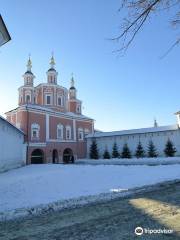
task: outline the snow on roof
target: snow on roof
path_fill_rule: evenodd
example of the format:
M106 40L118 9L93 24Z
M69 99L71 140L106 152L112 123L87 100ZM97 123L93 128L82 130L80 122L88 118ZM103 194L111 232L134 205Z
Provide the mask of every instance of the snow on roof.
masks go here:
M20 129L18 128L14 125L1 116L0 115L0 119L8 124L14 128L22 134L24 135L24 132Z
M157 127L145 128L136 129L126 130L119 131L105 132L96 132L93 134L89 134L86 136L87 138L96 137L96 138L99 137L103 137L116 136L123 135L138 134L147 133L160 132L167 131L176 130L178 129L178 125L176 123L175 125L161 126Z

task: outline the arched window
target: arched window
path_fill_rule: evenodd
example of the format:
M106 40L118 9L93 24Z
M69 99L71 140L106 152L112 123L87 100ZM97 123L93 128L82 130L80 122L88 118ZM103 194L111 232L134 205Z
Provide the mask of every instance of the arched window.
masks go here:
M57 104L58 106L62 106L63 104L63 100L62 96L58 96L57 100Z
M66 138L67 140L71 139L71 127L70 126L66 126Z
M34 140L38 140L40 136L40 128L39 124L35 123L34 122L31 126L31 139Z
M29 103L30 101L30 95L26 95L26 103Z
M80 140L84 140L84 133L82 128L79 128L78 131L78 139Z
M63 139L63 125L62 124L58 124L57 127L57 139Z

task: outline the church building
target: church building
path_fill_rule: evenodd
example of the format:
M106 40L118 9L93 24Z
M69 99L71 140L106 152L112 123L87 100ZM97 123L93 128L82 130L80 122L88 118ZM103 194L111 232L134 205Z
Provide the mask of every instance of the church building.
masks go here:
M34 82L35 76L32 71L32 65L30 57L27 64L27 71L23 74L24 84L18 89L19 95L18 107L6 113L7 120L25 133L25 141L27 145L27 164L36 163L56 163L72 161L78 158L83 158L87 156L85 136L90 133L94 132L94 120L82 114L82 101L77 98L77 91L75 87L73 75L71 79L71 87L68 89L57 84L58 73L55 68L55 61L52 55L50 62L50 67L46 74L47 74L47 82L34 86Z
M127 144L133 156L135 156L136 148L140 141L147 154L148 145L151 140L154 144L160 157L164 156L164 149L168 139L172 141L176 149L176 156L180 156L180 112L176 113L177 119L177 123L169 126L159 126L155 120L153 127L109 132L94 131L94 120L82 114L82 101L78 99L73 76L72 76L69 90L57 84L58 73L55 68L55 61L53 55L50 60L50 67L47 73L47 82L34 86L34 82L35 76L32 71L32 65L30 57L27 63L27 71L23 74L24 84L18 90L19 94L18 107L6 113L7 120L17 128L23 132L25 137L26 151L26 164L37 163L57 163L70 162L82 158L89 158L90 149L93 140L96 139L99 152L99 157L103 158L103 154L106 148L111 154L114 143L118 145L118 151L121 152L124 144Z

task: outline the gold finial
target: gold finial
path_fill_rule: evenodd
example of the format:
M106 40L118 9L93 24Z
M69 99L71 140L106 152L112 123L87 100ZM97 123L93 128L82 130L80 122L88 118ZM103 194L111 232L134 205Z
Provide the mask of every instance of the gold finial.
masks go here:
M52 50L52 55L50 60L50 64L52 68L54 68L55 62L54 58L54 54Z
M71 73L71 87L74 87L74 80L73 73Z
M154 127L158 127L158 124L156 118L154 118Z
M30 58L30 53L29 56L27 64L27 70L30 71L31 71L32 66L32 62Z

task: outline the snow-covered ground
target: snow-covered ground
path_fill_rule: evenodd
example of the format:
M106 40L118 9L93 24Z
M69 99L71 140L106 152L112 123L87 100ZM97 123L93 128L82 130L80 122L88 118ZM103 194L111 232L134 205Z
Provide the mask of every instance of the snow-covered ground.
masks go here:
M142 158L136 159L138 158L124 159L120 158L104 159L100 159L94 160L96 159L82 159L76 160L76 164L82 164L99 165L103 164L106 165L158 165L175 164L180 164L180 157L159 157L157 158Z
M180 164L169 165L149 166L128 166L106 165L99 165L95 166L85 165L79 165L45 164L43 165L31 165L0 174L0 213L2 212L19 208L25 208L39 205L40 204L47 204L56 201L84 196L95 195L103 193L110 193L111 189L130 189L160 182L167 180L180 179Z

